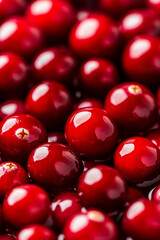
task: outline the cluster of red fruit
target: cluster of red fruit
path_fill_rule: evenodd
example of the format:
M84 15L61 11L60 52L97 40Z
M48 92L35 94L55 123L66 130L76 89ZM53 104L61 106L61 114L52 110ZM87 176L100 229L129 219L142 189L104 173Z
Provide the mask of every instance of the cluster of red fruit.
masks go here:
M0 240L154 240L160 240L160 59L160 0L33 0L0 0L0 180Z

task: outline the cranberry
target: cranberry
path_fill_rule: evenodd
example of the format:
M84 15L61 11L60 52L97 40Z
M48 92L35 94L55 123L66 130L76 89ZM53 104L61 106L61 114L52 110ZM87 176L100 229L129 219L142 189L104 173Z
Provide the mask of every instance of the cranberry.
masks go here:
M154 201L160 202L160 185L156 187L151 193L151 199L156 200Z
M18 162L22 164L24 164L26 159L27 159L31 151L40 144L47 141L47 135L46 131L41 123L35 118L29 115L25 114L18 114L20 115L15 115L7 118L5 119L0 122L0 148L2 155L2 159L12 161Z
M129 135L137 134L141 132L145 131L155 123L156 119L156 100L153 94L144 86L143 85L131 82L126 82L128 83L123 83L118 85L112 89L106 97L105 103L105 107L106 111L110 114L113 119L118 125L121 131L124 132Z
M128 196L127 196L129 204L130 203L132 203L139 199L144 197L143 193L137 189L133 187L128 187Z
M14 17L16 18L11 18L3 22L1 26L0 27L0 50L1 52L8 51L12 51L20 55L25 57L30 58L42 48L43 44L43 37L41 32L39 28L38 27L28 23L25 19L18 17Z
M48 228L44 226L40 225L30 225L32 226L28 226L20 230L19 234L18 232L17 240L39 240L37 239L42 240L40 239L47 240L56 240L57 238L56 234Z
M46 127L50 129L54 129L58 127L62 127L64 124L71 111L72 107L72 102L70 94L66 88L61 84L56 82L53 82L45 81L33 87L30 91L27 97L26 102L26 108L29 114L30 114L38 118Z
M18 55L11 52L0 53L0 91L3 96L11 97L14 96L21 96L24 91L23 92L23 88L25 88L27 84L27 66L23 59L19 56Z
M158 106L160 106L160 88L159 86L157 94Z
M22 169L24 168L17 163L11 162L3 162L5 163L0 163L0 198L3 199L8 192L15 187L19 185L25 184L29 182L29 179L27 173L24 169Z
M96 210L91 210L86 213L80 213L74 216L69 220L64 229L64 232L65 240L80 240L84 239L91 240L103 239L112 240L117 240L118 238L118 231L116 226L114 222L108 217L103 214L103 213Z
M113 58L115 54L116 54L119 47L119 31L117 26L115 22L107 16L103 14L92 14L92 16L90 16L81 21L74 25L73 29L71 31L69 38L70 45L73 51L79 56L83 58L96 57L102 57Z
M13 115L21 114L26 112L24 102L22 100L14 99L13 100L9 100L4 102L0 105L0 120L2 120L6 117Z
M36 224L43 223L47 217L49 213L50 200L46 192L41 188L35 185L31 184L25 184L27 185L23 185L13 188L4 200L2 209L3 211L4 219L12 226L18 229L30 224Z
M156 130L154 131L153 131L146 136L148 138L159 148L160 151L160 130Z
M134 37L141 34L155 35L159 35L160 33L160 21L158 17L153 10L149 9L144 9L142 10L135 10L128 13L123 17L120 24L120 28L123 38L124 42L128 42L129 41Z
M67 35L71 28L73 24L75 19L75 15L74 10L72 6L69 2L62 0L37 0L30 4L28 8L27 13L26 11L27 19L32 23L34 23L41 28L46 35L50 38L51 36L55 41L55 39L59 39L63 38Z
M80 154L88 158L105 157L112 152L118 140L118 134L117 127L107 113L107 112L99 108L85 108L83 109L79 109L73 112L67 121L65 130L66 138L71 147Z
M18 14L22 14L24 11L27 5L27 1L25 0L1 0L0 5L0 21L4 21L7 17Z
M100 209L106 212L111 213L117 211L122 210L126 201L127 191L127 187L125 182L121 176L118 172L118 171L113 168L104 165L100 165L89 169L89 170L83 173L79 180L78 187L79 196L80 196L82 204L86 207L92 208L93 207Z
M136 37L128 44L124 50L122 60L123 69L130 80L137 82L139 82L143 84L151 87L156 86L159 84L160 72L159 57L160 59L160 39L156 37L144 35L145 36L140 36Z
M0 236L0 240L15 240L15 238L9 235L5 234L1 235Z
M148 6L151 8L160 16L160 0L147 0Z
M76 60L70 51L70 50L64 47L53 47L55 48L50 48L46 49L39 53L36 57L33 62L33 66L35 75L39 80L52 80L65 84L69 85L72 82L76 68Z
M143 137L133 137L128 139L127 139L120 143L115 152L114 157L114 164L116 169L130 182L134 184L136 184L146 182L151 180L158 176L159 175L160 161L160 152L158 148L148 139Z
M48 142L58 143L62 144L66 144L67 146L67 142L65 138L64 133L60 132L52 132L48 134Z
M94 13L92 12L94 11L92 11L88 9L81 9L77 11L76 16L77 20L80 21L84 20L85 19Z
M113 0L100 0L99 3L101 9L105 11L113 17L117 19L117 18L121 18L124 14L130 10L131 10L135 8L144 7L145 5L145 0Z
M79 102L75 104L73 108L76 110L76 109L80 109L88 107L101 108L103 108L103 106L102 102L96 99L92 98L85 98Z
M53 199L51 206L51 215L56 227L58 230L62 230L69 218L70 218L77 213L81 211L82 207L80 203L80 201L76 193L70 192L67 192L57 195L55 199Z
M88 94L93 95L97 97L103 98L105 97L107 92L115 86L118 82L119 78L117 70L115 66L110 62L104 59L98 58L92 58L83 63L80 70L80 76L83 86L85 90Z
M41 145L34 150L30 155L28 161L28 170L31 177L36 183L40 185L46 189L50 191L56 192L57 191L65 190L70 187L74 187L77 181L83 170L83 165L81 159L67 146L55 143L47 143Z
M127 234L137 240L143 240L141 239L150 240L158 240L160 235L160 220L159 222L160 216L160 209L159 205L155 201L151 201L146 199L140 199L132 204L128 209L125 214L122 221L122 227L126 234Z
M84 161L84 171L90 170L89 169L99 165L102 165L111 166L112 168L113 164L112 153L109 157L108 155L108 158L104 159L97 159L88 161Z

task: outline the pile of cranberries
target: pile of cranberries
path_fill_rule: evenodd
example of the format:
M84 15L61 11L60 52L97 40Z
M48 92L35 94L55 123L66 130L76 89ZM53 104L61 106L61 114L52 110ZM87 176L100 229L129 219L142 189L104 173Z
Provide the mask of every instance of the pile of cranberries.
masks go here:
M0 240L160 240L160 0L0 0Z

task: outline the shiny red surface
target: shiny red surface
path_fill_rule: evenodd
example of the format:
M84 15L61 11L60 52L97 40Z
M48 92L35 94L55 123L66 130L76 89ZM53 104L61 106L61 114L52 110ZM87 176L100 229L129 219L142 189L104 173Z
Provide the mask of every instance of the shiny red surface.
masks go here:
M153 131L146 136L148 138L157 146L160 151L160 130L156 130L154 131Z

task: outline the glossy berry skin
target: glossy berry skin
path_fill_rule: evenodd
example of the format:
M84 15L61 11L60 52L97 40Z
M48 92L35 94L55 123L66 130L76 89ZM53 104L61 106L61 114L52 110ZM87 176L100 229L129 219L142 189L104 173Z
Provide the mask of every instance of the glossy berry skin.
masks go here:
M66 140L63 132L52 132L48 134L48 142L58 143L67 145L67 141Z
M4 21L0 27L0 50L1 52L8 51L12 51L26 58L31 58L35 54L42 48L43 44L43 36L40 30L36 25L30 24L23 18L18 17L14 17Z
M143 193L139 190L133 187L130 187L129 185L128 190L128 194L127 198L129 203L130 204L134 202L139 199L144 197Z
M80 240L84 239L91 240L103 239L112 240L117 240L118 238L118 232L117 228L115 224L109 217L105 216L102 212L95 210L91 210L85 213L81 213L77 214L70 219L67 223L64 229L64 232L65 240Z
M134 137L127 139L120 143L116 150L114 154L114 165L117 170L125 177L125 179L134 184L143 183L152 180L159 175L160 161L160 152L158 148L148 139L143 137Z
M27 82L27 77L28 69L26 64L24 60L18 55L12 52L5 52L0 54L0 91L1 95L10 98L14 96L14 97L21 96L24 91L23 92L23 88L26 88Z
M22 14L24 11L27 5L27 1L25 0L1 0L0 5L0 22L4 21L7 18L13 15Z
M99 3L100 6L102 10L106 11L108 14L117 19L122 17L124 14L130 10L137 8L144 7L145 5L145 0L125 0L127 1L121 0L100 0Z
M15 240L17 238L11 237L13 236L2 234L4 235L0 235L0 240Z
M29 178L27 173L23 167L17 163L11 162L2 162L4 163L0 163L0 198L3 199L8 192L15 187L19 185L25 184L29 182Z
M144 9L142 10L134 10L130 12L127 13L122 19L120 23L120 28L124 43L128 42L129 41L136 36L142 34L153 35L158 36L160 33L160 21L158 17L153 10L149 9Z
M3 119L12 115L14 115L26 113L25 105L23 101L22 100L14 99L13 100L9 100L4 102L0 105L0 120L4 120Z
M54 48L49 48L44 50L37 55L33 62L33 65L34 73L38 80L50 80L59 82L65 84L69 85L72 81L76 70L76 60L73 55L68 48L64 47L52 47Z
M57 195L53 200L51 204L51 216L53 220L54 224L54 228L55 226L58 230L62 230L64 227L69 218L70 218L77 213L81 212L82 207L80 203L80 200L76 193L72 192L67 192Z
M157 146L160 151L160 130L156 130L154 131L153 131L146 136L148 138Z
M117 124L119 128L124 134L128 135L135 135L148 129L155 123L156 119L156 100L153 94L144 86L140 84L131 82L126 82L128 83L123 83L118 85L112 89L106 97L105 102L105 108L106 110Z
M94 158L105 157L112 152L118 140L118 133L117 128L115 124L109 116L106 111L99 108L86 108L82 109L79 109L73 112L68 119L66 123L65 132L66 140L75 151L84 156L88 158Z
M59 83L55 82L46 81L37 85L32 88L27 96L26 103L26 108L29 114L33 115L34 116L41 121L44 125L46 127L50 129L56 129L57 131L57 127L63 127L63 126L71 111L72 107L72 101L71 96L69 92L66 87Z
M126 184L124 180L121 176L118 171L113 168L103 165L99 165L94 167L83 173L79 180L78 186L78 190L81 201L84 206L88 208L96 208L104 211L105 212L110 213L124 209L123 208L126 200L127 192L127 188Z
M104 98L109 90L113 88L118 82L119 78L118 72L115 66L110 62L104 59L100 58L92 58L83 63L80 70L80 76L82 84L83 87L88 94L99 98Z
M75 14L74 10L72 6L68 1L60 0L37 0L30 4L26 13L27 20L35 24L41 28L41 29L45 34L47 36L50 38L54 38L52 40L59 39L66 37L66 36L70 30L75 20Z
M70 33L69 40L70 46L73 51L80 57L82 58L101 57L113 58L113 57L117 52L119 45L119 33L118 28L116 24L112 19L107 16L103 14L92 14L92 16L90 16L81 21L76 24L75 24Z
M150 240L158 240L160 235L160 224L159 220L160 216L160 212L159 203L158 205L155 201L144 199L140 199L132 204L125 213L125 214L122 221L122 227L126 234L127 234L137 240L143 240L141 239Z
M77 181L83 170L83 165L81 160L78 155L77 155L67 146L55 143L47 143L41 145L34 150L33 150L28 159L28 171L33 181L37 183L39 185L50 191L55 192L59 192L63 190L67 190L67 188L73 188L75 185ZM53 167L48 167L51 166Z
M157 186L152 193L151 198L152 199L158 202L160 202L160 186Z
M160 72L160 68L158 60L160 56L160 42L159 38L152 36L143 35L135 37L126 47L125 47L122 58L122 65L125 73L129 80L136 82L139 82L150 87L158 86L159 82Z
M102 108L103 108L103 106L102 102L97 99L91 98L84 98L84 99L77 103L73 106L74 110L79 109L85 108L87 107Z
M160 0L155 0L157 1L153 0L147 0L147 3L150 8L152 8L160 17Z
M25 114L18 114L20 115L15 115L7 118L1 121L0 124L0 147L3 161L12 161L17 162L21 164L25 164L25 162L29 155L32 150L42 143L47 141L47 134L45 129L41 123L35 118L29 115Z
M85 9L79 9L76 14L76 17L77 21L81 21L88 17L94 13L93 11L87 8L83 8Z
M57 237L55 233L48 228L42 225L31 225L29 226L28 226L20 230L17 237L17 240L39 240L37 239L42 240L40 239L47 240L57 240Z
M31 184L25 184L27 185L23 185L13 188L9 193L4 200L2 208L5 221L15 228L19 229L25 226L32 224L36 224L43 223L46 219L49 213L49 211L50 201L47 193L41 188L35 185Z
M23 101L19 99L12 99L10 100L4 101L0 106L0 120L2 120L7 117L14 115L21 114L25 114L26 112L24 101Z

